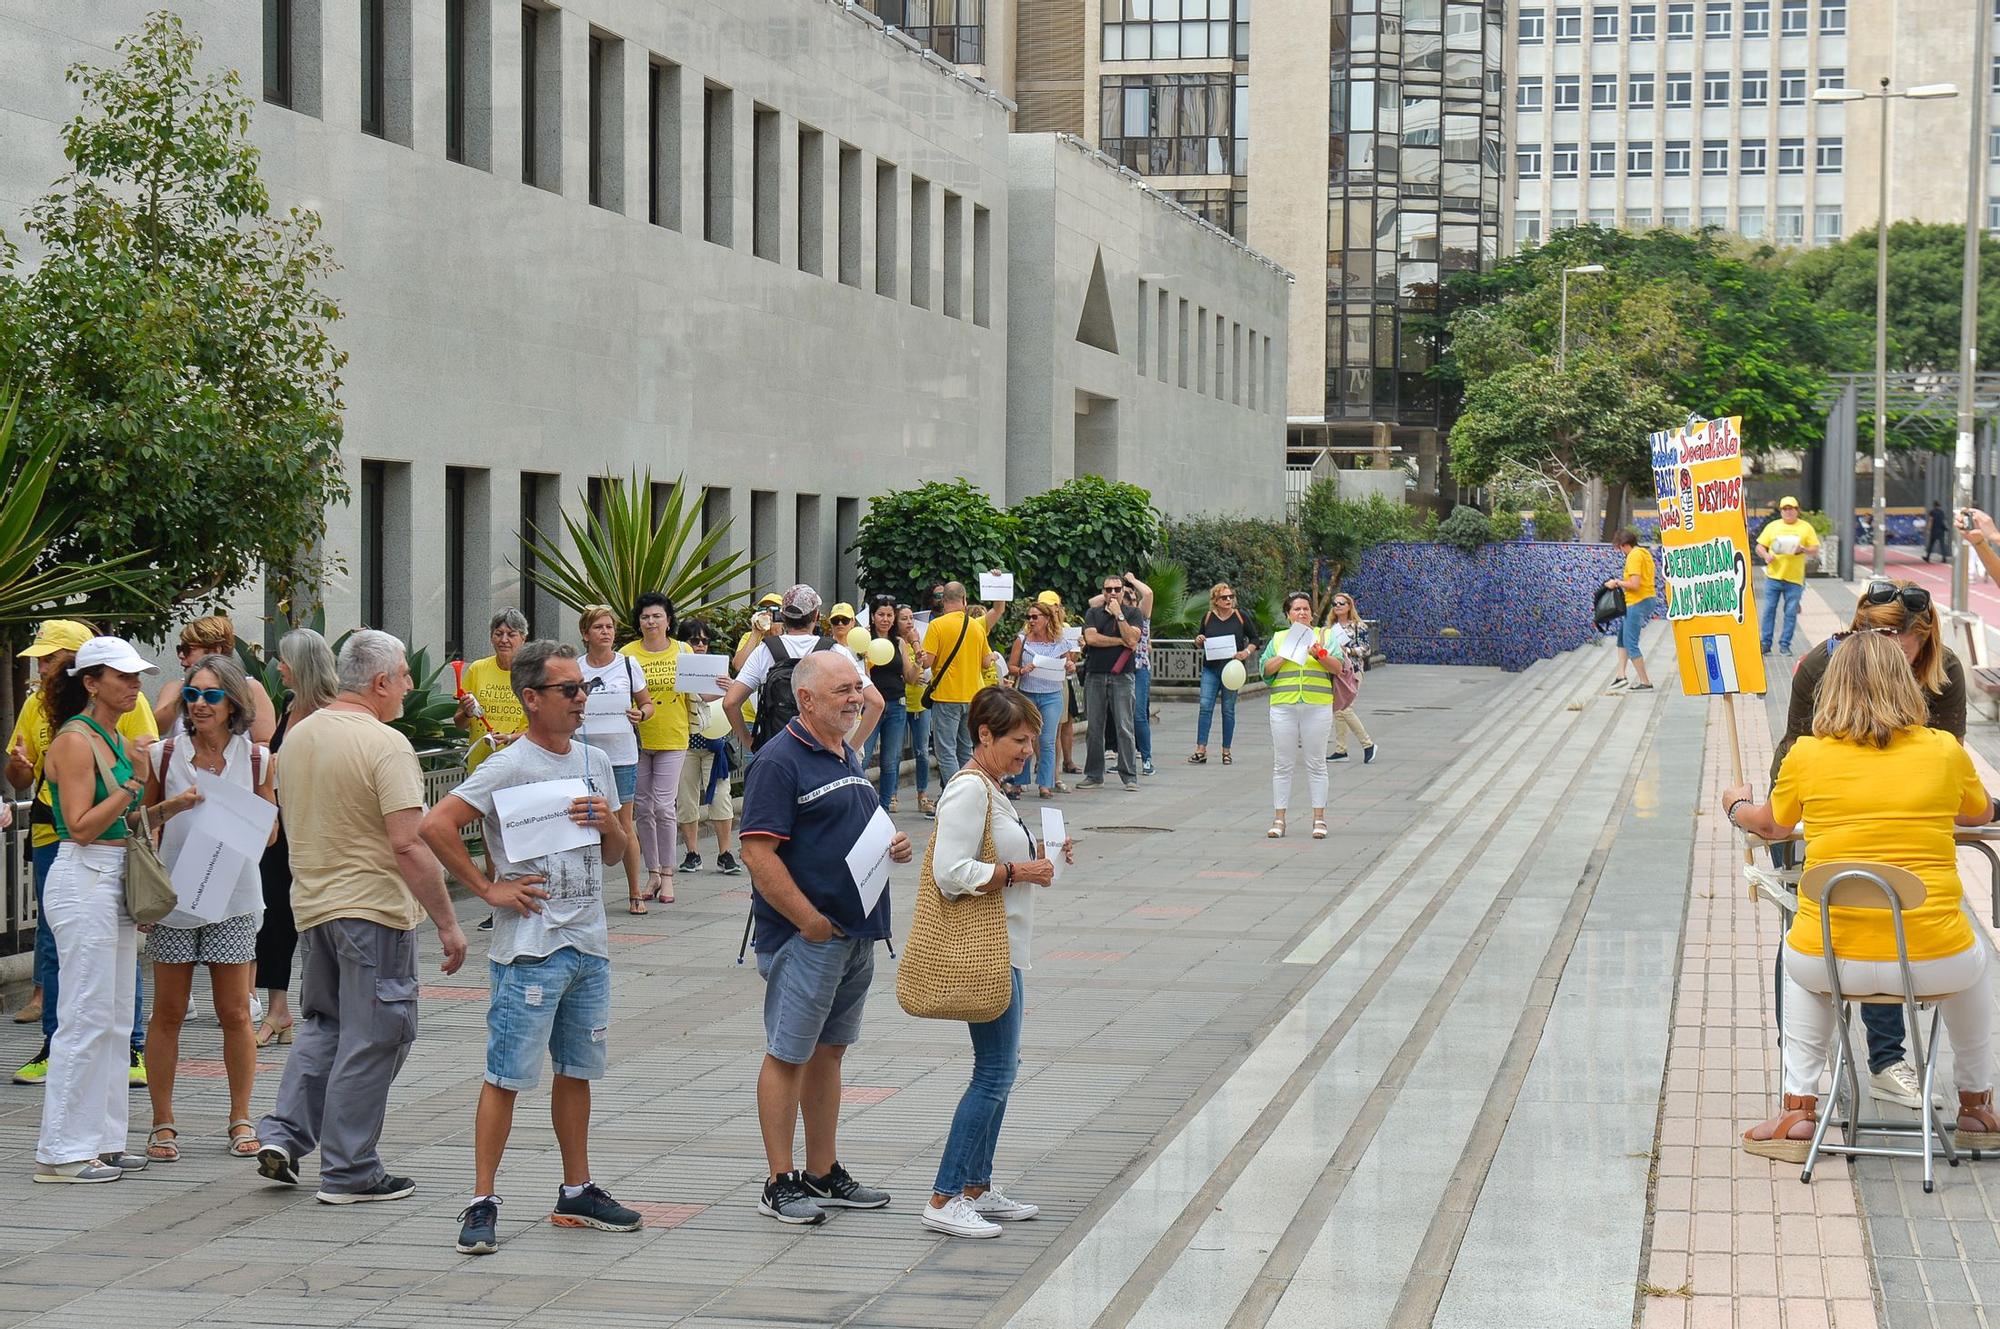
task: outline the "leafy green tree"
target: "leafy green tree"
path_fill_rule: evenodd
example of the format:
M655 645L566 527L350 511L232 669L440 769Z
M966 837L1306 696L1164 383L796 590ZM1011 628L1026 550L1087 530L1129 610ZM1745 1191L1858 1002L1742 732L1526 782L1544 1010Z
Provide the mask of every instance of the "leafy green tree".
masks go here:
M1139 570L1159 540L1159 514L1151 507L1149 491L1135 485L1085 475L1016 503L1009 512L1018 524L1017 592L1025 597L1046 588L1058 591L1066 606L1082 606L1097 592L1101 576Z
M1262 592L1279 593L1292 585L1304 585L1310 577L1310 560L1297 524L1285 520L1245 517L1196 516L1169 520L1162 524L1162 542L1171 560L1184 567L1190 594L1205 595L1210 586L1226 582L1250 597Z
M1323 616L1325 606L1319 601L1330 596L1345 575L1358 567L1363 553L1375 545L1392 541L1425 539L1431 533L1425 514L1407 504L1394 502L1376 492L1364 500L1342 499L1333 480L1314 480L1302 498L1298 523L1307 548L1328 577L1323 587L1315 574L1313 588L1316 613Z
M1959 357L1964 228L1959 225L1896 221L1889 228L1888 366L1892 372L1955 372ZM1850 372L1872 371L1877 279L1876 235L1872 229L1835 244L1785 255L1782 262L1816 304L1847 316L1858 330L1832 368ZM2000 240L1984 236L1980 255L1979 352L1981 365L1992 364L2000 353Z
M234 72L196 75L197 42L172 12L160 11L116 45L122 61L113 67L72 66L67 79L81 89L82 111L62 132L70 170L32 210L24 228L40 249L38 266L24 265L15 243L0 235L0 370L21 384L21 421L30 438L55 440L65 450L48 495L75 514L61 554L79 563L106 565L144 553L131 577L141 596L120 618L125 630L161 636L182 605L217 606L263 568L304 621L316 596L327 505L348 495L339 455L341 354L327 334L341 312L319 288L334 266L316 215L296 209L274 217L248 137L252 106Z
M601 514L584 503L583 517L562 513L574 557L547 533L532 527L523 534L534 556L526 575L568 608L578 612L590 604L610 605L618 620L621 641L638 636L630 611L639 594L657 590L672 599L681 618L703 617L748 599L749 591L729 592L727 586L755 569L750 558L721 548L729 523L701 535L700 497L689 493L682 478L675 481L655 517L651 472L607 481L601 486Z
M866 592L893 594L912 604L925 605L929 586L938 581L969 580L980 570L1016 570L1019 521L994 506L990 498L963 478L948 483L932 481L910 490L894 491L874 497L859 526L854 546L861 583Z

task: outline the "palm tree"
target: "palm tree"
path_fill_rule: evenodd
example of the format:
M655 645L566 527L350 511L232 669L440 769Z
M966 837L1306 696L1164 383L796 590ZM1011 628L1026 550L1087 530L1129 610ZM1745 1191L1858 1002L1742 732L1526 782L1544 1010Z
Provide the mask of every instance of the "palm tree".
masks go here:
M699 536L700 501L689 502L683 478L673 482L656 519L653 512L651 472L622 479L607 478L601 485L600 513L585 498L583 519L562 514L574 557L531 523L525 539L534 565L522 570L537 585L575 612L590 604L610 605L618 619L621 638L637 636L636 624L630 621L631 607L639 594L654 590L670 597L684 620L747 600L749 590L730 591L725 588L754 570L755 562L734 551L717 552L729 523Z
M30 443L14 437L21 392L0 390L7 403L0 425L0 521L0 636L58 612L67 617L115 620L133 604L134 588L124 569L145 555L136 552L111 561L86 565L62 561L63 532L73 524L67 506L50 502L46 494L62 450L61 441L53 435Z

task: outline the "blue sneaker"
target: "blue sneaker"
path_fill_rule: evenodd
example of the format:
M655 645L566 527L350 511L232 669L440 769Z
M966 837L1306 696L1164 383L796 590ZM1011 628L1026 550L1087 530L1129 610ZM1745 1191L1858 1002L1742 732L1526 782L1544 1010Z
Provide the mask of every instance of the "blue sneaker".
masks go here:
M589 1227L612 1232L631 1232L642 1228L641 1214L620 1205L605 1191L594 1183L586 1183L580 1193L573 1198L561 1189L550 1220L554 1225L570 1227Z
M460 1213L461 1229L456 1246L458 1253L482 1255L495 1253L498 1249L497 1220L499 1201L498 1196L476 1200Z

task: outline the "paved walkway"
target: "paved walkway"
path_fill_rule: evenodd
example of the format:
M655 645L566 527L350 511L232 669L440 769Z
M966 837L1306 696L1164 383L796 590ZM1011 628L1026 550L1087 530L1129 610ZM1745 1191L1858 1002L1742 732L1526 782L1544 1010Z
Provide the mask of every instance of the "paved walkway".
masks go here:
M1767 1010L1776 921L1748 902L1713 804L1729 758L1712 706L1667 692L1604 697L1610 652L1591 647L1520 674L1396 666L1370 678L1361 703L1383 757L1334 767L1333 837L1268 840L1269 748L1262 702L1245 702L1233 767L1186 765L1194 708L1163 702L1156 777L1141 791L1068 795L1080 863L1041 903L1020 1079L1001 1141L999 1183L1045 1210L993 1242L947 1243L915 1222L970 1062L962 1030L903 1017L885 953L845 1097L842 1161L897 1196L887 1212L841 1214L819 1230L786 1229L754 1213L763 1168L753 1109L762 985L734 960L748 898L743 878L684 877L681 903L638 920L615 913L613 1071L596 1094L595 1174L650 1221L633 1237L559 1230L542 1221L560 1172L540 1093L526 1096L503 1178L502 1253L475 1260L450 1248L466 1193L484 1021L484 970L426 978L421 1044L395 1090L384 1155L421 1187L407 1203L334 1209L263 1182L222 1151L223 1100L215 1025L191 1027L180 1107L185 1159L106 1188L27 1185L41 1090L0 1085L0 1285L0 1325L512 1325L568 1319L599 1325L1184 1326L1892 1326L1983 1324L1984 1282L2000 1268L1981 1165L1948 1172L1927 1198L1890 1162L1825 1166L1813 1186L1735 1149L1735 1133L1767 1112L1775 1063ZM1770 725L1753 703L1740 708L1748 763L1767 761ZM268 1050L255 1101L269 1104L286 1050ZM1822 636L1836 615L1815 591L1804 635ZM0 1044L24 1056L29 1038L9 1023Z

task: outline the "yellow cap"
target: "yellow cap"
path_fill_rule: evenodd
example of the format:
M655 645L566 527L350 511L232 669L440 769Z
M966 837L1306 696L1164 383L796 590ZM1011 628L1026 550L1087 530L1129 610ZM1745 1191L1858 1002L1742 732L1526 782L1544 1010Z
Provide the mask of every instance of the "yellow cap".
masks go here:
M1779 508L1788 507L1797 508L1801 505L1796 497L1787 495L1783 497L1779 500Z
M1053 590L1044 590L1037 595L1036 600L1039 604L1050 606L1060 606L1061 598L1058 593Z
M782 598L778 593L772 592L764 595L758 602L759 608L776 608L782 605Z
M88 625L74 620L51 619L41 622L32 645L18 653L22 657L43 657L59 651L77 651L96 634Z
M841 602L832 606L827 614L829 620L840 618L852 620L856 617L854 606L845 602Z

